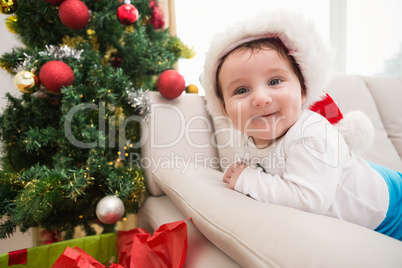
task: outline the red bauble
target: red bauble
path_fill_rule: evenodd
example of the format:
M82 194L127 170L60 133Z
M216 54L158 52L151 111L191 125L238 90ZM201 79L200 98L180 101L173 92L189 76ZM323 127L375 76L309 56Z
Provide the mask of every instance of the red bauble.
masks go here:
M47 0L45 1L52 5L59 5L65 0Z
M70 66L63 62L56 60L45 63L41 68L39 73L39 77L40 81L45 88L49 91L55 93L60 93L63 86L71 85L74 81L74 74Z
M185 89L185 82L184 78L181 74L174 70L165 70L159 77L157 83L157 88L163 97L170 99L173 99L178 97L182 94Z
M59 17L62 23L67 27L74 30L78 30L84 28L88 24L90 17L89 9L82 1L76 0L66 0L60 5L59 10Z
M116 14L119 21L124 25L130 25L134 23L138 19L139 15L139 13L135 6L131 4L122 4L118 9Z
M157 4L152 0L150 3L151 11L151 15L149 21L152 26L156 29L160 29L164 27L165 24L163 15Z

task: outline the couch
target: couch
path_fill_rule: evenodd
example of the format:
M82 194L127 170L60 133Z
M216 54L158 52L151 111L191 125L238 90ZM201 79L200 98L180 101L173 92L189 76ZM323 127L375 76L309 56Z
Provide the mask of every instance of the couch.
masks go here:
M157 92L150 92L149 96L152 104L151 113L142 126L142 163L150 193L138 213L139 226L151 232L164 223L187 219L188 231L188 249L185 267L195 268L200 267L356 267L402 267L402 242L357 225L337 219L305 212L272 204L258 202L238 192L228 189L226 184L222 181L222 173L216 141L214 125L205 108L205 101L203 97L195 94L184 94L178 98L171 100L165 99ZM402 79L397 79L351 75L335 75L327 91L338 104L343 113L354 110L361 110L369 116L373 123L375 131L374 145L362 155L365 159L402 172L402 107L399 102L402 98Z

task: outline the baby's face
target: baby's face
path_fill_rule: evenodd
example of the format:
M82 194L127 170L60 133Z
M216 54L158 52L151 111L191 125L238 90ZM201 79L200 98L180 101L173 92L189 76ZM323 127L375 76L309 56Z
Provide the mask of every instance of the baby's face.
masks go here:
M254 54L249 50L235 51L225 59L219 74L219 85L222 91L224 101L223 108L228 117L232 120L235 127L253 138L255 144L260 147L269 146L274 140L283 136L287 131L296 121L300 114L302 105L305 100L305 95L302 95L302 89L298 78L293 71L289 62L280 57L276 50L265 48Z

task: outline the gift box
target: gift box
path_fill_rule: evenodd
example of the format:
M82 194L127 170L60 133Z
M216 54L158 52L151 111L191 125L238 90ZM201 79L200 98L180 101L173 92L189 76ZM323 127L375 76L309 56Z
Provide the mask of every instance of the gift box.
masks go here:
M185 261L187 250L187 226L184 220L162 225L151 235L143 229L139 228L128 231L120 231L116 234L112 233L86 237L58 242L51 244L7 253L0 255L0 268L6 267L19 268L41 267L58 268L148 268L158 267L163 268L177 267L178 268L183 267ZM111 260L117 262L110 266L103 266Z
M48 267L50 268L63 253L67 247L79 247L101 263L107 263L112 257L117 258L116 243L117 234L112 233L90 236L58 242L47 245L39 246L7 253L0 254L0 268L33 268L39 267L44 268Z
M128 231L122 231L118 232L117 241L117 251L119 262L119 264L126 268L152 268L156 267L161 268L178 268L183 267L187 252L187 226L185 222L186 220L163 224L152 235L143 229L138 228Z

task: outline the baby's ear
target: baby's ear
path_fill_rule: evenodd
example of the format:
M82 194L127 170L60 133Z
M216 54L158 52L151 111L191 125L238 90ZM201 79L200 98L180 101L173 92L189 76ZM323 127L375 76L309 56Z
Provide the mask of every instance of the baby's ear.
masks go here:
M301 99L301 103L304 104L307 98L307 94L303 92L302 91Z
M301 85L301 100L302 104L304 104L307 98L307 91L304 85L302 83Z

